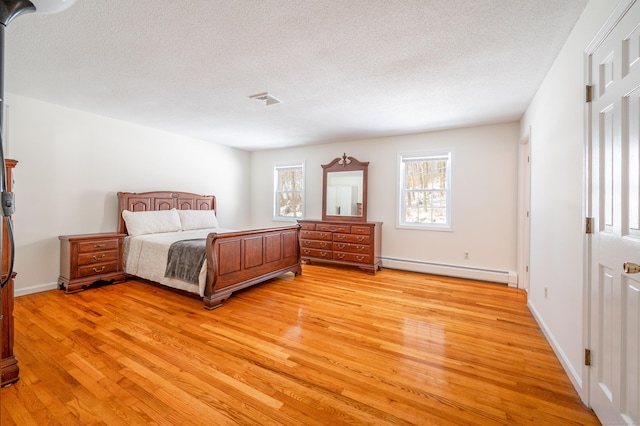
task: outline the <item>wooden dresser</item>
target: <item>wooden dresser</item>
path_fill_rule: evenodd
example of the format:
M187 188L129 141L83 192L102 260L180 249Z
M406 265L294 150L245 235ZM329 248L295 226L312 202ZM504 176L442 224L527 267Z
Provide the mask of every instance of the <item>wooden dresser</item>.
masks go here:
M60 236L60 276L57 283L69 293L78 292L99 281L114 282L124 282L126 278L123 268L123 243L125 234L117 233L101 233L99 234L91 234Z
M313 220L299 220L298 222L301 226L300 240L301 248L301 260L307 263L320 262L345 265L358 267L368 273L373 274L382 269L381 262L381 222L364 222L360 223Z
M1 310L2 318L1 322L2 344L1 360L0 364L1 372L1 385L4 386L16 382L19 378L19 371L18 362L14 354L13 348L14 342L14 320L13 316L14 298L14 281L16 274L14 272L9 280L2 290L2 301ZM3 218L2 239L2 281L6 278L8 273L10 260L10 243L8 231L4 225L4 219ZM5 163L7 171L7 190L11 193L13 186L13 170L18 161L6 159Z

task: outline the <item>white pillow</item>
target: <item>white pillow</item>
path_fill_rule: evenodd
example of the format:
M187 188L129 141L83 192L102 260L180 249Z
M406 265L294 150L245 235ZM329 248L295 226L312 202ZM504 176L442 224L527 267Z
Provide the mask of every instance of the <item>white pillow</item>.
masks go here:
M181 231L180 218L175 208L170 210L150 211L134 212L126 210L122 211L122 216L126 224L127 231L130 236L134 236L148 234Z
M183 231L189 230L213 228L218 228L219 226L214 210L177 210L180 219L181 225Z

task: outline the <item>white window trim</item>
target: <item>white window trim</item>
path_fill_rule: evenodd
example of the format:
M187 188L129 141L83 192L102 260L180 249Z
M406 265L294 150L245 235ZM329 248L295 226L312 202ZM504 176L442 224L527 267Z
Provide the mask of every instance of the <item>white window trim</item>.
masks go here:
M273 164L272 173L273 171L273 186L272 209L272 218L274 221L293 222L305 218L306 204L306 168L305 161L292 161ZM278 184L277 177L277 170L284 168L292 168L295 167L302 167L303 181L301 193L302 193L302 210L301 217L297 217L279 216L277 213L277 188Z
M396 206L396 228L401 229L405 229L431 231L453 231L453 217L452 213L453 199L453 187L452 185L454 169L454 149L435 149L431 150L408 152L399 152L397 155L397 171L396 175L397 181ZM449 169L447 187L448 185L447 212L447 224L415 224L403 223L402 217L403 211L403 194L404 190L403 165L403 159L410 157L429 157L449 155Z

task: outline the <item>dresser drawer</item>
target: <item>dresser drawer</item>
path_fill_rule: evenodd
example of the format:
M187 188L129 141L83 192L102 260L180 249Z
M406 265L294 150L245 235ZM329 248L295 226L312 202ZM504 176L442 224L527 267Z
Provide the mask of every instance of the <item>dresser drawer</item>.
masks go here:
M308 223L302 223L300 229L303 230L308 230L312 231L316 230L316 224Z
M366 235L370 235L371 233L371 227L365 226L352 226L351 229L351 233L353 234Z
M77 262L79 266L89 265L98 263L113 262L117 262L119 254L117 250L110 250L112 251L99 252L79 254Z
M100 251L111 250L118 250L119 245L119 241L116 239L105 239L103 240L99 240L87 242L81 242L77 243L78 253L83 253Z
M371 255L365 255L353 253L337 252L333 252L334 260L346 261L351 262L366 264L371 263Z
M320 240L332 241L333 239L333 234L330 232L311 231L307 230L302 230L301 233L301 238L303 239Z
M95 275L100 275L118 271L118 261L114 262L92 265L86 266L81 266L77 268L77 278L81 278L90 276Z
M306 248L314 248L319 249L330 250L332 246L332 242L328 241L314 240L301 240L301 246L303 249Z
M332 251L331 250L327 250L313 249L302 248L301 251L302 256L306 256L318 258L323 259L332 259L333 255Z
M334 242L344 242L353 243L370 244L371 239L369 235L364 235L344 234L340 234L336 233L334 236Z
M351 231L351 227L347 225L343 225L323 224L317 224L315 228L319 231L330 232L346 233L350 233Z
M333 242L333 248L334 252L345 252L365 254L367 255L371 254L371 246L366 244L357 244L345 243Z

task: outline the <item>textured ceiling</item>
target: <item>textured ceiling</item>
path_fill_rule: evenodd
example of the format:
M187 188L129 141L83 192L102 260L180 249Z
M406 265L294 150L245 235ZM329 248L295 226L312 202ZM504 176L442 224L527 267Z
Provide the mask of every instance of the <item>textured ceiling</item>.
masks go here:
M64 13L52 15L26 14L15 19L6 30L5 91L150 127L252 151L280 147L331 142L516 120L520 118L585 6L586 0L134 0L79 0ZM269 106L248 97L266 91L284 103Z

